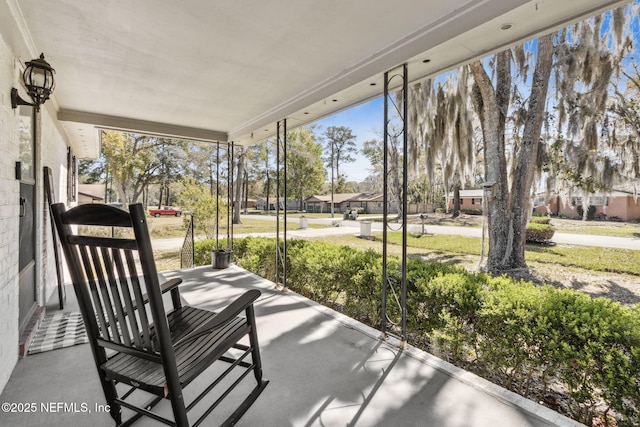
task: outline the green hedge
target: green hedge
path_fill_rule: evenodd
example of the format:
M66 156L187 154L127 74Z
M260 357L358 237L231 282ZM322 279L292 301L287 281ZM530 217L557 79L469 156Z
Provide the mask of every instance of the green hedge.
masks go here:
M463 213L469 215L474 215L478 216L479 215L483 215L483 213L482 209L476 209L467 208L463 209L460 209L461 213Z
M485 274L472 274L459 267L410 259L407 266L407 302L409 335L414 343L458 365L471 370L511 390L540 401L559 383L569 395L568 416L590 425L602 402L619 414L619 425L637 425L640 420L640 304L631 309L605 298L592 298L575 290L561 289ZM287 284L291 290L338 309L349 316L379 328L382 272L380 254L322 242L289 240L287 244L288 267ZM235 262L246 269L271 280L275 280L275 239L249 237L233 241ZM209 265L212 243L196 242L196 259ZM398 259L392 259L387 267L391 282L399 289L400 267ZM389 304L389 317L393 320L399 317L395 304Z
M533 224L550 224L550 218L545 216L543 217L533 217L530 219L530 223Z
M543 223L532 222L527 225L526 232L526 241L536 243L545 243L550 241L555 233L555 229L552 225Z

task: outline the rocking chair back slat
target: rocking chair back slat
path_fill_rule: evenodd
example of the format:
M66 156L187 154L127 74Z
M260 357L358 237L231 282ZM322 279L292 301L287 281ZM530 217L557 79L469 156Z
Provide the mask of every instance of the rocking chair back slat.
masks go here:
M114 314L114 306L105 277L105 268L103 268L103 263L107 261L104 257L106 254L106 250L101 250L100 256L96 247L90 247L90 252L94 263L94 267L102 300L102 304L107 316L108 323L104 331L107 336L110 336L112 341L118 344L121 343L120 335L118 329L118 322Z
M99 289L95 275L92 260L89 253L90 248L83 246L79 246L78 249L79 250L84 268L84 273L86 277L86 283L88 284L90 291L90 300L85 302L90 303L95 313L98 323L96 330L98 336L103 336L105 339L110 340L110 336L108 334L108 323L105 317L105 309L101 300ZM104 337L105 332L108 336ZM86 318L84 322L88 322Z
M129 325L123 309L123 302L121 296L121 282L117 279L116 270L114 270L115 262L113 255L119 253L116 249L102 247L102 255L106 268L105 267L107 279L109 286L116 318L119 326L120 338L126 346L131 346L132 342ZM126 283L124 287L129 287Z
M125 251L125 257L129 274L129 278L134 294L135 299L134 301L136 310L138 314L142 335L142 346L146 349L152 349L149 327L150 322L147 313L144 303L144 299L143 292L141 288L136 267L136 263L132 251Z
M126 341L127 345L132 345L138 348L148 348L148 345L144 345L141 339L142 333L142 329L139 325L136 309L133 305L131 294L129 290L130 288L125 271L120 251L114 251L113 255L113 259L116 269L118 278L117 279L120 283L120 289L122 292L122 298L124 301L124 306L120 308L120 311L124 311L123 315L128 319L129 333L130 340ZM130 343L132 339L134 343Z

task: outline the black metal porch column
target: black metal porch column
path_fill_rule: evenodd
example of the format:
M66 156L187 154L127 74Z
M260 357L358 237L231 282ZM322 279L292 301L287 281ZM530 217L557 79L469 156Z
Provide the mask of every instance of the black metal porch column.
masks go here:
M280 226L279 222L280 208L280 168L280 147L281 129L280 131L281 123L277 121L276 128L276 198L276 245L275 249L276 253L275 264L276 287L280 285L280 266L281 258L279 241L280 243Z
M286 118L282 120L282 144L283 150L284 182L284 196L283 194L284 204L283 241L283 288L287 290L287 202L288 198L287 175L287 121Z
M233 213L233 209L231 196L232 186L232 162L231 155L230 144L227 144L227 148L226 152L227 156L227 204L226 227L226 231L227 239L226 244L228 250L229 247L229 241L230 217Z
M233 256L233 239L233 227L234 211L236 207L234 201L234 193L233 189L235 184L235 180L233 175L235 155L234 150L235 146L233 141L231 141L230 146L230 153L228 165L229 171L229 182L228 186L229 192L228 200L230 200L231 206L230 211L230 215L228 215L227 240L227 249L232 252L230 256Z
M276 285L280 285L280 268L282 268L282 285L285 290L287 286L287 211L286 207L288 194L287 193L287 182L286 178L287 174L287 134L286 118L281 121L277 122L276 141L276 185L277 189L276 193ZM284 232L283 236L282 253L280 250L280 225L279 221L280 217L281 179L285 180L283 181L284 216L283 214L284 221L283 228ZM283 174L280 173L281 158L280 153L282 148L283 157Z
M219 207L220 189L219 185L220 177L220 145L219 141L216 141L216 207L215 212L216 210L215 229L215 247L216 251L219 250Z
M407 286L406 279L407 249L407 222L408 152L408 120L407 116L408 106L408 86L407 63L393 70L386 72L384 76L384 115L383 150L383 210L382 295L381 308L382 312L381 329L383 338L390 334L394 335L399 333L402 347L407 340L406 325L407 316L406 309ZM401 138L402 144L402 167L401 205L400 226L402 234L402 249L400 295L399 299L393 283L389 278L388 269L388 230L391 229L388 216L389 196L389 174L401 172L393 169L401 167L397 159L389 168L389 145L393 144L392 150L397 150L397 145ZM400 320L395 322L390 319L388 302L390 291L400 311ZM390 92L392 86L396 88L396 92Z

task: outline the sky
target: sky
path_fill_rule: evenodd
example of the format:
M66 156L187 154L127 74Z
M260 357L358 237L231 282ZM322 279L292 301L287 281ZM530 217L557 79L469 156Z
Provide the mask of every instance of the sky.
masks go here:
M343 111L315 122L313 124L322 127L315 132L318 135L322 135L327 128L331 126L342 126L350 128L356 137L356 143L358 151L361 149L364 142L373 139L381 139L384 122L384 104L382 96L371 101ZM348 181L362 182L370 173L371 166L367 159L359 152L355 154L356 161L352 163L346 163L340 166L340 171L346 175Z

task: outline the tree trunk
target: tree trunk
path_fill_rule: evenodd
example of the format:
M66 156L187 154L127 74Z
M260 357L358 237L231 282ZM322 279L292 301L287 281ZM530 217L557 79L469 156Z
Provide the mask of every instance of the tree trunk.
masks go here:
M460 214L460 192L461 186L459 181L458 181L454 184L453 189L453 199L454 205L453 209L452 218L457 218Z
M115 183L116 189L118 196L119 201L118 199L117 201L122 203L124 204L129 203L127 191L127 187L128 183L126 182L121 182L120 178L116 175L118 174L113 174L112 176Z
M235 193L233 203L235 208L233 211L233 224L241 224L240 217L241 210L240 208L242 197L243 181L245 173L244 169L245 163L245 157L246 151L242 150L239 155L238 158Z
M270 202L269 198L270 190L270 180L268 172L267 173L267 181L266 198L266 202L265 209L268 213L270 210Z
M512 185L511 196L511 216L513 220L513 248L509 263L513 268L526 268L525 252L526 236L526 227L530 219L532 209L531 200L535 169L538 161L537 156L540 143L540 138L553 59L553 34L549 34L538 39L537 59L531 86L531 91L521 144L517 159L517 164Z
M245 169L244 180L244 215L248 214L248 204L249 194L248 196L249 188L249 182L248 173Z
M469 65L477 87L477 96L475 102L479 114L484 142L485 174L485 183L493 186L493 196L487 199L487 219L489 234L489 248L486 267L488 271L499 272L509 269L508 260L512 247L512 226L510 222L508 206L509 198L505 150L505 129L506 115L508 110L511 85L510 52L506 51L496 54L497 63L496 70L497 80L495 89L480 60Z
M477 87L474 102L480 118L484 140L485 172L486 185L493 186L493 195L486 200L489 235L489 250L486 269L491 272L498 273L518 268L526 268L524 253L526 238L526 226L531 214L531 192L537 160L537 156L553 55L553 34L539 38L537 57L522 140L517 155L517 163L510 192L508 186L505 150L505 122L510 100L511 78L509 50L496 55L496 86L495 89L481 62L476 60L470 67Z
M443 175L442 177L444 186L445 200L445 214L449 214L450 209L449 208L450 201L449 190L449 181L448 176L444 172L443 170Z

